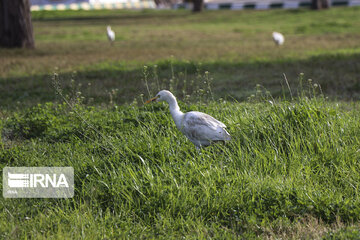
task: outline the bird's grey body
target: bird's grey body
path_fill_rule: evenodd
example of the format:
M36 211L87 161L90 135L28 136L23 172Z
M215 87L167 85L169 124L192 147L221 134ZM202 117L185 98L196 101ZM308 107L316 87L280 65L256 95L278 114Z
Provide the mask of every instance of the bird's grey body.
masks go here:
M226 128L225 124L217 120L211 116L207 114L199 112L194 111L185 113L185 115L179 129L192 143L198 147L207 146L211 145L212 142L223 141L227 141L231 140L230 134L225 130Z
M229 141L231 138L230 134L225 130L226 126L221 122L209 115L201 112L193 111L185 113L181 112L176 100L175 96L170 92L166 90L163 90L158 93L156 97L148 101L165 101L169 103L170 112L177 127L197 148L211 145L213 142L224 141Z

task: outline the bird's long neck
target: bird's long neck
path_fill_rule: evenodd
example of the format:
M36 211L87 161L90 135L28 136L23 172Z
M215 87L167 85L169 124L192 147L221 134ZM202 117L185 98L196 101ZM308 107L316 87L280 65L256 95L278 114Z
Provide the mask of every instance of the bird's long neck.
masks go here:
M177 127L180 129L181 122L183 118L184 113L182 112L181 112L176 99L174 96L172 96L168 98L167 101L169 105L170 112Z

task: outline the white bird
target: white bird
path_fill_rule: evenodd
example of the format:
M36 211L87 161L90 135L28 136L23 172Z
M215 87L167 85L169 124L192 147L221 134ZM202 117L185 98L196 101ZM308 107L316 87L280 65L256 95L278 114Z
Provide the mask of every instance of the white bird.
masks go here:
M155 101L166 101L169 105L170 112L175 123L179 131L180 131L198 148L208 146L215 142L223 142L231 140L230 134L225 130L226 126L221 122L209 115L201 112L193 111L185 113L181 112L175 97L171 92L166 90L162 90L153 98L145 102L145 104Z
M274 41L276 45L281 45L283 44L285 40L283 35L281 33L277 32L273 32L272 35Z
M112 30L110 26L107 26L107 35L108 39L112 45L115 40L115 32L113 31Z

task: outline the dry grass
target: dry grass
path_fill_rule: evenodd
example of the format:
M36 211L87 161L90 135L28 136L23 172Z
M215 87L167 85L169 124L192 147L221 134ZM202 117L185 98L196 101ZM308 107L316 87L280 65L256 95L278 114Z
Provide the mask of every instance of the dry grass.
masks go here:
M209 71L214 83L214 91L217 96L244 100L252 94L256 84L262 84L276 96L282 92L283 72L287 75L291 85L296 93L297 80L299 73L304 72L306 77L320 83L326 94L348 100L359 99L360 46L358 29L360 21L354 21L360 17L360 8L334 8L329 11L315 12L306 10L290 11L281 10L267 11L210 11L195 15L185 11L172 12L168 11L131 12L124 11L65 12L57 16L52 13L34 13L34 27L37 46L35 50L12 50L0 49L0 90L5 93L0 98L4 106L26 106L55 99L50 75L55 71L66 76L77 70L76 81L82 85L81 90L100 103L109 101L107 93L119 88L117 103L131 102L135 97L144 92L142 81L142 66L156 64L160 66L158 74L163 81L168 81L171 76L170 64L164 63L164 59L172 59L173 65L179 74L186 74L187 81L194 81L198 73L193 66L200 66L199 71ZM282 32L286 35L285 46L275 47L270 33L275 29ZM105 35L105 27L108 23L115 30L117 38L114 46L110 46ZM69 84L64 82L65 88ZM90 82L92 87L87 87Z
M260 59L275 60L291 58L296 59L304 59L317 54L335 52L341 50L353 51L360 48L359 33L353 29L359 28L359 23L353 19L358 18L360 9L353 10L342 9L346 14L343 19L329 20L334 15L343 13L337 9L326 12L317 13L304 11L294 13L290 11L248 12L223 11L217 12L207 12L201 15L193 15L186 12L168 12L132 13L122 12L109 16L82 18L50 18L35 16L33 21L35 33L37 50L0 50L0 77L22 76L49 73L56 67L64 71L76 70L81 66L86 66L105 61L120 61L129 62L139 66L145 63L157 61L174 56L175 59L207 62L214 61L247 62ZM286 34L286 45L276 49L271 38L271 32L276 29ZM105 27L110 23L116 33L117 40L113 48L108 44L105 33Z
M0 58L0 77L10 77L49 73L56 67L64 71L78 70L82 66L92 65L100 62L123 61L129 62L136 66L142 65L149 62L155 62L172 56L176 59L182 60L203 61L201 62L214 61L247 62L259 59L266 60L279 60L289 58L302 60L312 55L330 52L335 52L342 49L356 49L360 47L358 40L360 36L355 34L343 35L300 36L292 35L287 36L285 45L276 49L268 33L261 33L257 35L246 36L236 33L219 31L212 35L194 31L174 31L168 30L133 32L127 38L136 40L118 40L113 47L107 42L103 31L94 31L93 35L98 33L104 40L54 42L42 41L37 41L37 49L20 51L2 51L7 58ZM121 31L114 28L119 39Z
M345 228L345 226L339 219L334 223L329 225L318 219L311 216L306 216L299 219L294 223L290 224L283 219L275 226L262 228L263 233L261 234L261 238L270 240L275 239L321 239L325 237L330 233L334 232L338 232L340 230ZM355 226L360 226L359 224Z

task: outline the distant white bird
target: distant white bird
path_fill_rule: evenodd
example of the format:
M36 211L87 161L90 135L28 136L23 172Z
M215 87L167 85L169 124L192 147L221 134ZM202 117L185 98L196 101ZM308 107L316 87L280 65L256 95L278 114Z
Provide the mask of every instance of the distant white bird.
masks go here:
M285 40L283 35L281 33L277 32L273 32L272 35L273 39L276 44L277 45L281 45L283 44Z
M226 126L221 122L217 120L211 116L201 112L193 111L185 113L181 112L175 97L171 92L166 90L162 90L153 98L145 102L145 104L155 101L165 101L169 104L170 112L175 123L177 127L197 148L208 146L215 142L223 142L231 140L230 134L225 130Z
M112 30L110 26L107 26L107 35L108 39L112 45L115 40L115 32L113 31Z

